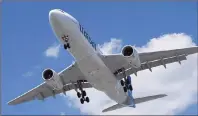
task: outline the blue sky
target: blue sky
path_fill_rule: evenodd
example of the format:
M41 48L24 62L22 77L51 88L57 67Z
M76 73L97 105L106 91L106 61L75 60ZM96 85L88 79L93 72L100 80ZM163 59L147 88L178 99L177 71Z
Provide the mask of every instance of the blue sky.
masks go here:
M122 44L134 44L138 46L145 45L151 38L160 36L161 35L169 33L179 33L183 32L191 36L197 44L197 2L3 2L2 5L2 77L2 114L60 114L60 112L65 112L68 114L81 114L78 108L69 107L68 103L68 99L58 96L57 99L49 98L42 103L42 101L35 101L15 106L9 106L5 103L10 100L34 87L43 82L41 74L44 69L50 67L58 72L70 65L73 59L69 54L62 49L60 51L60 56L57 58L47 58L44 53L48 47L58 42L49 24L48 14L51 9L59 8L67 12L72 15L85 27L89 34L96 43L101 44L109 40L113 37L122 39L124 43ZM178 114L197 114L197 104L194 104ZM27 72L31 72L29 76L25 75Z

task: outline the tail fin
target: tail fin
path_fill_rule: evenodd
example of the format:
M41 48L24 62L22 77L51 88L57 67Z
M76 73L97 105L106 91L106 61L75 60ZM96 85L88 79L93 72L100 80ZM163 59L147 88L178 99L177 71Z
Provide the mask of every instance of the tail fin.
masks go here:
M160 94L158 95L149 96L145 97L139 98L134 99L135 104L137 104L149 101L160 98L167 96L166 94ZM112 106L103 110L102 112L106 112L118 109L125 107L127 107L125 105L121 104L116 104Z

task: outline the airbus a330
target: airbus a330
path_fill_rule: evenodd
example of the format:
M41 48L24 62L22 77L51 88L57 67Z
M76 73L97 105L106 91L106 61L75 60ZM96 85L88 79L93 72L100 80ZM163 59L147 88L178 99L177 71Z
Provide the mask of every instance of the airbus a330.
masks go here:
M49 21L53 31L57 38L63 46L63 48L71 54L76 61L72 64L58 73L52 69L48 68L42 72L42 77L44 80L44 82L36 87L16 98L8 102L9 105L14 105L33 100L37 99L42 100L51 96L55 97L57 93L58 94L62 93L66 95L66 91L75 90L80 102L83 104L86 102L91 102L89 97L89 93L86 93L86 88L94 88L105 93L108 97L115 101L117 104L103 110L103 112L111 111L117 109L124 107L135 107L136 104L164 97L167 95L162 94L138 98L133 98L132 93L133 89L130 75L134 74L137 76L137 72L148 69L148 70L152 71L152 68L159 66L164 66L166 69L166 64L177 62L181 64L181 61L186 60L187 55L193 54L198 52L198 47L196 46L187 48L161 51L138 53L137 49L130 45L125 45L119 54L114 54L104 55L97 46L95 42L91 38L86 31L79 22L74 17L60 9L54 9L49 12Z

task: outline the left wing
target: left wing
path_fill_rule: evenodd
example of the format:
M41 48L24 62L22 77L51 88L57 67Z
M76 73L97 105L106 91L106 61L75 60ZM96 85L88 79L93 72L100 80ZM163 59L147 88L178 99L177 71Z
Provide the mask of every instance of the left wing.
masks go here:
M44 82L45 83L43 83L29 91L23 94L12 100L7 103L10 105L15 105L37 99L40 100L44 100L44 99L49 97L52 96L55 98L56 94L58 94L62 93L66 95L66 91L69 91L75 89L75 87L78 87L77 83L69 84L65 85L63 89L61 90L57 90L52 88ZM82 83L83 88L90 88L92 87L87 81L86 83Z
M119 69L124 69L126 75L134 74L137 75L137 72L143 70L148 69L152 72L152 68L155 67L162 65L166 68L166 64L177 62L181 63L181 61L186 60L186 56L192 54L196 53L198 52L198 48L197 46L195 47L185 48L181 49L169 50L162 51L152 52L139 53L140 63L141 61L141 67L137 68L134 68L129 65L128 60L131 58L129 57L124 57L124 56L120 54L104 55L102 58L105 63L115 75L116 71L121 70ZM118 79L122 79L123 77L123 73L119 73L121 74L116 75Z
M57 94L63 93L66 94L66 91L68 91L79 88L79 84L77 84L77 81L80 80L85 81L85 82L81 83L83 89L84 88L90 88L92 87L89 82L86 82L85 80L85 78L82 73L78 67L79 66L75 63L66 68L62 71L57 74L60 76L61 81L63 85L63 88L60 90L55 89L47 84L48 83L44 82L36 87L27 92L16 98L8 102L9 105L14 105L29 101L37 99L39 100L43 100L51 96L55 97L56 93Z

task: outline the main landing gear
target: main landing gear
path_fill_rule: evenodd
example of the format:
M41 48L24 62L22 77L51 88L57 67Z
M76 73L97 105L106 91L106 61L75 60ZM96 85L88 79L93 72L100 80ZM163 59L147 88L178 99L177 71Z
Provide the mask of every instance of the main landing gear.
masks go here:
M84 103L85 100L88 104L90 100L88 96L87 95L85 90L83 90L82 85L80 81L77 81L77 84L78 82L80 92L77 91L77 96L80 100L81 104L85 104Z
M133 89L131 83L131 78L132 77L128 76L123 79L125 80L121 80L120 83L123 87L124 92L128 92L126 91L128 90L132 91Z
M123 79L121 80L120 81L121 86L123 86L123 88L124 92L128 92L126 91L128 90L132 91L133 89L132 85L131 84L131 77L129 76L126 77L125 70L125 68L120 68L122 69L119 69L116 71L114 73L115 76L120 73L123 73L124 81Z

